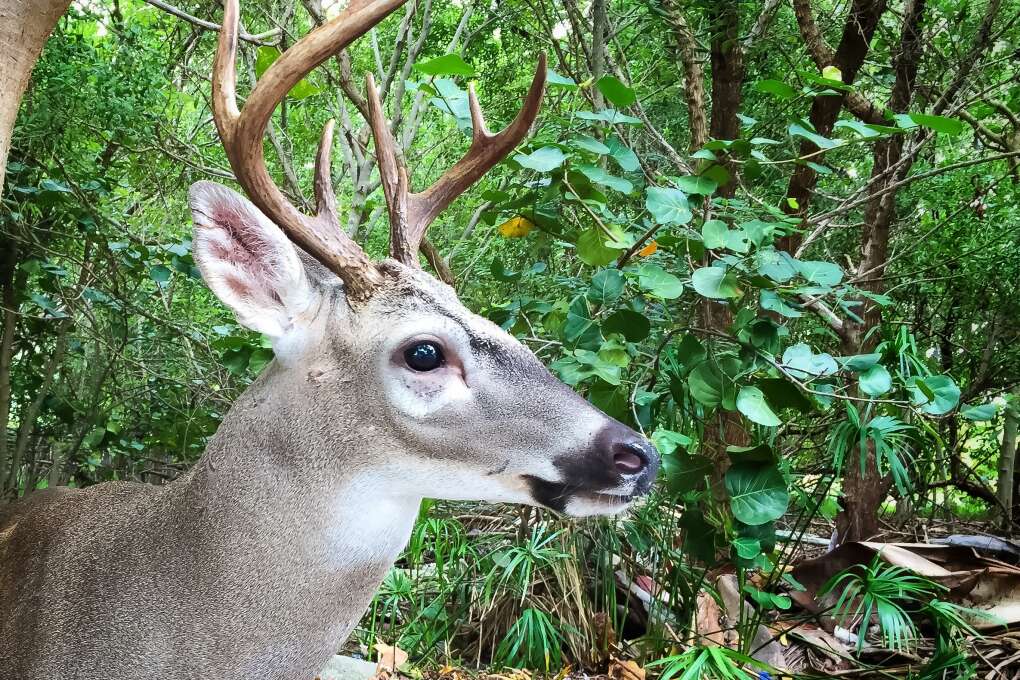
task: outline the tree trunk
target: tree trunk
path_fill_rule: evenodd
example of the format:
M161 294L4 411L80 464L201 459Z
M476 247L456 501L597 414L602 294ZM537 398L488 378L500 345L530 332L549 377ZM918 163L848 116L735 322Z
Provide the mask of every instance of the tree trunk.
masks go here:
M1020 421L1020 406L1014 400L1005 409L1000 456L998 468L998 479L997 488L999 500L1004 513L1002 526L1005 531L1010 532L1012 527L1013 517L1013 482L1015 467L1015 458L1017 446L1018 428Z
M880 19L886 8L886 0L855 0L847 16L840 42L835 52L828 47L814 22L810 0L795 0L793 6L803 40L819 71L826 66L835 66L840 70L842 81L847 84L853 83L869 51L869 46ZM783 200L782 209L789 214L806 215L817 181L817 173L806 165L798 165L791 176L786 195L789 200ZM829 136L844 104L845 95L814 97L809 118L818 135ZM801 234L794 234L780 239L779 248L793 253L800 244ZM800 144L799 155L817 154L819 147L806 139ZM822 162L817 156L815 162Z
M876 465L873 448L869 445L863 472L859 460L849 461L843 487L843 511L836 521L840 541L866 540L878 532L878 515L890 485L890 478L881 475ZM865 209L865 226L862 240L859 272L870 272L859 288L880 294L885 288L884 276L895 215L895 192L879 194L893 179L873 183L871 190L872 196ZM905 8L899 47L893 65L896 77L887 107L896 112L906 112L912 98L922 49L920 26L925 7L925 0L909 0ZM847 355L870 353L877 343L880 334L866 332L882 323L880 306L868 300L863 315L863 323L849 323L843 349ZM902 156L903 140L900 135L876 143L873 155L872 178L878 178L899 162Z
M69 5L69 0L0 0L0 194L3 189L6 166L13 128L22 96L27 88L32 70L50 33Z
M711 5L708 12L711 35L710 50L711 80L712 85L709 133L713 138L729 140L738 138L740 134L739 110L741 105L744 70L742 48L740 40L739 5L730 1ZM721 410L706 421L703 439L703 452L713 463L712 488L717 498L725 498L724 475L730 465L726 449L727 445L744 446L750 441L739 413ZM699 313L702 328L726 333L733 320L732 311L727 304L705 298L700 304ZM726 155L721 162L730 174L730 181L720 186L717 192L719 196L729 198L733 196L737 187L736 174L739 169Z

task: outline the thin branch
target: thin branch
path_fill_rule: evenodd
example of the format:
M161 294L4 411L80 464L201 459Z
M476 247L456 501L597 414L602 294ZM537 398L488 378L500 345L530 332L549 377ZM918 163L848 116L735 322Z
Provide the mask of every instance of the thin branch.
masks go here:
M160 0L143 0L148 4L152 6L201 28L220 32L221 25L212 22L206 21L187 13L176 7ZM240 40L262 46L275 45L278 41L282 31L277 28L260 34L251 34L241 31L238 36Z

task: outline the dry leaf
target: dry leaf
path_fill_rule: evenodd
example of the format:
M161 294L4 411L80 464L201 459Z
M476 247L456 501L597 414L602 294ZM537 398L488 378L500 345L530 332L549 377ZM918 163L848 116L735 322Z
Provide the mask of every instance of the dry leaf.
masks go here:
M623 660L611 657L608 670L608 675L611 680L645 680L645 670L633 660Z
M379 677L381 673L395 673L399 667L406 663L409 655L398 647L388 645L381 643L376 643L373 648L378 652L378 660L376 672L376 677Z
M637 255L640 257L647 257L655 253L658 249L657 241L653 240L645 246L638 251Z
M503 237L510 238L520 238L526 236L533 229L535 225L524 217L519 216L515 216L505 222L498 227L498 231Z
M725 630L726 626L722 625L722 612L717 602L708 592L700 591L697 597L696 624L696 632L699 642L707 642L720 646L727 646Z

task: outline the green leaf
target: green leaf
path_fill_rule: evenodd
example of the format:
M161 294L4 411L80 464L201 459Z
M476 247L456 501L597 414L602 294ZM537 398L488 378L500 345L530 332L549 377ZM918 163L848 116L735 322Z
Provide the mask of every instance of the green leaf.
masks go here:
M701 232L703 240L704 246L709 249L716 249L726 247L728 227L724 221L713 219L707 221L703 224Z
M737 409L751 421L764 426L775 427L781 425L782 421L777 417L766 402L763 392L755 386L742 386L738 393L736 401Z
M585 347L598 346L602 341L600 330L596 322L592 319L588 309L585 297L579 295L569 305L562 331L564 340L569 344Z
M594 183L609 187L624 194L629 194L633 189L633 184L629 181L625 179L611 175L603 169L597 166L584 164L573 166Z
M842 73L840 69L832 64L822 69L822 77L829 80L842 82Z
M758 251L755 256L757 271L761 274L778 283L786 283L796 276L798 261L784 251L778 251L773 248L765 248Z
M761 544L758 539L747 537L738 537L733 539L732 544L738 557L745 560L752 560L762 553Z
M876 131L873 127L856 120L840 120L835 123L834 128L837 129L845 128L851 130L863 139L871 139L883 136L880 132ZM900 130L896 129L897 133Z
M98 426L91 430L82 441L83 447L87 449L94 449L100 445L105 437L107 432L106 428L102 426Z
M813 143L821 149L831 149L841 145L843 143L838 140L833 140L820 135L806 128L805 126L798 123L794 123L789 126L788 131L791 136L804 138Z
M682 294L683 284L681 280L657 264L644 264L637 271L639 286L651 295L664 299L676 299Z
M507 269L501 257L497 255L493 259L490 264L490 272L497 280L505 282L514 282L519 280L522 276L522 272L516 272Z
M922 114L908 114L910 119L916 124L933 130L937 132L952 135L960 134L965 129L965 125L963 121L957 119L934 115Z
M475 69L462 58L459 54L450 53L422 63L418 63L413 66L415 70L426 75L433 76L458 76L473 77L477 74Z
M247 346L243 346L233 349L229 349L224 352L221 358L221 364L225 366L229 372L235 375L243 375L247 369L253 348Z
M640 170L640 163L636 154L615 135L608 139L606 143L610 150L610 155L624 172L635 172Z
M741 293L735 276L725 268L712 266L713 267L703 267L693 272L691 280L692 285L697 292L705 297L713 299L730 299L739 297Z
M642 120L619 112L614 109L608 108L598 112L580 111L575 114L577 117L584 120L604 122L608 124L623 124L640 125Z
M681 225L686 224L694 217L689 207L686 194L678 189L666 187L649 187L646 191L646 207L658 224L666 224Z
M730 497L731 509L735 518L748 525L757 526L778 519L786 512L789 502L789 495L785 481L779 470L773 465L750 463L739 463L731 466L725 476L725 484Z
M47 178L42 180L40 183L40 190L59 193L73 193L73 190L64 182Z
M679 189L687 194L702 195L710 195L718 188L718 184L713 180L707 177L695 176L688 176L684 177L675 178L674 182Z
M254 373L260 373L265 366L273 360L274 356L274 352L269 348L259 348L251 352L248 365L248 369Z
M664 456L672 454L679 448L683 449L689 447L692 443L692 438L674 431L658 428L651 436L651 440L660 454Z
M546 80L549 87L560 87L569 90L574 90L578 88L577 83L572 79L562 75L551 69L547 69Z
M611 333L620 333L628 342L639 342L648 337L651 329L651 323L646 317L638 312L628 309L619 309L605 319L602 323L602 331L605 336Z
M834 358L826 353L814 354L809 346L804 343L799 343L786 348L782 358L782 364L791 375L800 380L808 380L830 375L838 371L838 366Z
M610 148L601 142L587 135L578 135L570 139L569 144L575 148L581 149L599 155L606 155L610 153Z
M881 354L876 353L859 355L838 358L838 361L847 369L856 372L861 372L866 371L876 365L881 358Z
M875 364L859 375L859 384L861 391L870 396L877 397L889 391L892 387L892 380L891 376L886 368L880 364Z
M960 413L963 418L972 421L989 421L995 419L997 412L997 406L993 403L985 403L985 404L969 406L962 409Z
M149 275L152 280L159 284L166 284L171 277L172 273L170 269L163 265L157 265L150 268Z
M620 249L615 249L605 245L607 240L606 236L598 227L593 227L580 234L577 241L577 252L580 259L587 264L594 267L599 267L607 265L615 260L624 246L621 244Z
M793 99L797 94L795 89L789 85L781 81L770 79L758 81L754 84L754 89L760 92L772 94L784 99Z
M787 303L780 295L773 291L763 289L760 293L760 303L762 308L766 310L775 312L783 316L790 318L797 318L803 316L803 312Z
M767 402L775 409L791 408L803 413L807 413L813 410L812 403L796 385L784 378L762 378L755 383L765 395Z
M724 377L715 362L708 360L697 365L688 377L688 387L695 400L707 407L715 407L721 404L723 391L723 383Z
M618 107L627 107L633 104L636 100L636 94L634 90L629 87L617 78L611 75L606 75L599 79L596 85L605 98Z
M813 283L823 286L834 286L839 284L843 277L843 273L839 266L833 262L821 261L799 261L797 264L798 271L805 279Z
M538 172L549 172L561 166L566 158L566 155L558 147L552 146L545 146L536 150L530 154L519 154L514 156L514 160L523 167L534 170Z
M604 269L594 275L586 295L589 301L603 305L611 303L618 299L623 292L625 280L622 273L616 269Z
M952 410L958 404L960 396L960 389L949 376L941 375L936 375L923 378L913 377L907 384L913 404L920 407L923 412L932 415L942 415Z

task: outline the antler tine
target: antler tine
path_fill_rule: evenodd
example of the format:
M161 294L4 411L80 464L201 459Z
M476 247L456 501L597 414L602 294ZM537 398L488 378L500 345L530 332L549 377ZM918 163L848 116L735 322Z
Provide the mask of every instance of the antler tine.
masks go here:
M331 122L324 131L316 162L316 194L318 211L314 217L302 214L285 197L270 176L265 166L263 136L274 110L292 88L312 70L334 54L344 49L407 0L353 0L339 16L305 36L279 57L258 82L240 112L236 103L236 59L239 12L238 0L225 0L224 20L214 64L213 83L213 113L228 159L238 181L251 200L297 244L344 280L348 297L354 300L365 300L382 281L382 276L365 253L340 227L329 177L329 154L333 130Z
M515 148L526 136L540 109L546 76L546 58L544 52L540 57L536 72L522 107L513 122L497 134L489 133L473 87L469 85L469 105L472 121L472 142L466 155L443 174L432 186L419 193L410 193L406 168L397 156L395 142L386 122L372 76L368 74L366 79L371 128L375 142L378 166L390 217L391 238L390 245L391 256L407 265L418 266L417 254L422 239L429 225L447 206Z

